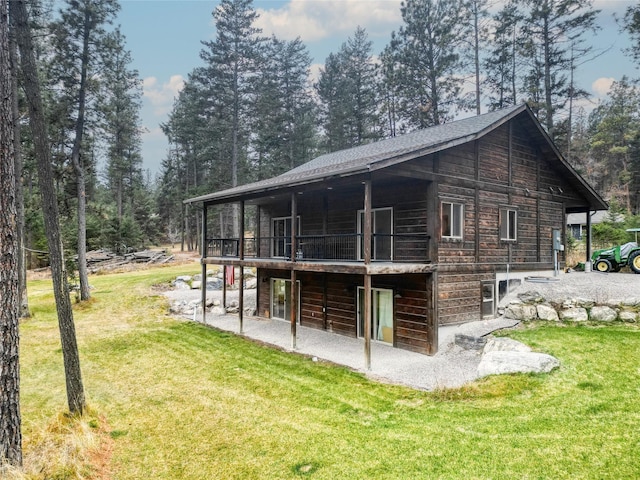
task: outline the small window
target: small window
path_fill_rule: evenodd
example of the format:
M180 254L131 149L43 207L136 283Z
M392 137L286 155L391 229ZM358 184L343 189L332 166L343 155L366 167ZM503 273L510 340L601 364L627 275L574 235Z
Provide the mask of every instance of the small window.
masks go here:
M493 317L495 314L495 284L492 282L482 282L481 285L482 309L482 318Z
M506 241L517 241L517 210L510 208L501 208L500 213L500 239Z
M441 207L441 229L443 238L462 239L463 235L463 205L459 203L447 202L442 202Z

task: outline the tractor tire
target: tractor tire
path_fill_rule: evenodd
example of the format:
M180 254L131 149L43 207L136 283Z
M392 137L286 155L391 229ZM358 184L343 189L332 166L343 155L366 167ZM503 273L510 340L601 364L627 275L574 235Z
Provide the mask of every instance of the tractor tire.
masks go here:
M597 272L606 273L611 271L612 270L612 266L610 261L605 259L600 259L595 262L595 263L594 267Z
M628 264L630 268L634 273L639 274L640 274L640 250L633 252L629 257Z

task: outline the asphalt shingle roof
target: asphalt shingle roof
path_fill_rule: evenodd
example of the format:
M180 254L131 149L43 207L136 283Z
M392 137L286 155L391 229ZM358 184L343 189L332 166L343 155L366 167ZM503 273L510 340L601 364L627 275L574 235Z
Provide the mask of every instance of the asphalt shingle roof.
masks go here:
M503 124L521 113L526 112L536 121L526 104L522 104L480 115L471 117L416 131L403 135L348 149L322 155L308 162L278 176L272 178L185 200L185 203L204 201L220 202L237 201L243 196L316 182L332 176L341 176L362 173L371 170L384 163L385 166L439 151L474 140ZM565 161L561 159L574 175L578 176ZM594 191L587 187L601 201Z

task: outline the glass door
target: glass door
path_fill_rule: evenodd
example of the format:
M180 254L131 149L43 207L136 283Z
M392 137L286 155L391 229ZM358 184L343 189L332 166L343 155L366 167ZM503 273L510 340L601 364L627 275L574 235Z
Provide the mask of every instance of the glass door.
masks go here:
M272 256L277 257L290 258L291 254L291 245L292 237L291 239L292 228L291 217L282 217L278 218L273 218L272 221L273 241L272 248ZM297 234L300 235L300 218L298 215L297 220Z
M271 279L271 318L291 321L291 280L277 279ZM297 281L298 309L297 321L299 322L299 291L300 285Z
M393 344L393 290L381 289L374 288L371 293L372 297L371 305L372 309L371 334L371 339L391 344ZM364 288L358 286L358 336L364 338Z
M372 209L372 260L383 261L392 260L392 227L393 223L392 214L392 208ZM364 256L364 210L358 211L358 233L360 237L358 254L359 260L363 260Z

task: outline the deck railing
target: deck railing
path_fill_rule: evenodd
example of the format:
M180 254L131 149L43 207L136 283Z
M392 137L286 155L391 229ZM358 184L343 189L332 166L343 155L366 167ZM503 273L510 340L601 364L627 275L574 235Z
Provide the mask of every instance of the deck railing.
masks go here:
M309 261L363 261L363 249L364 236L360 234L333 234L329 235L301 235L296 237L296 246L295 259ZM415 262L426 262L430 260L428 256L430 236L423 234L373 234L371 247L372 261ZM261 258L266 259L279 258L288 260L292 259L291 244L291 237L278 237L244 238L244 258ZM222 239L218 238L207 239L207 257L228 257L237 258L239 254L239 239L235 238Z

